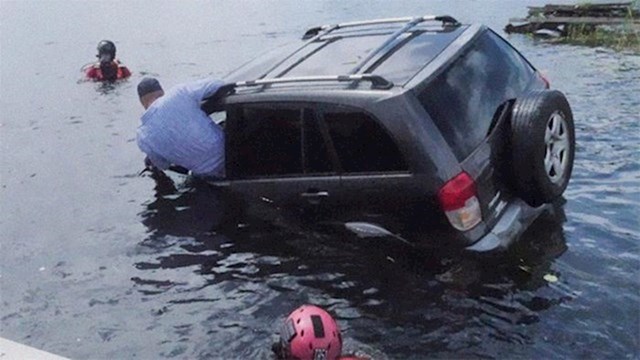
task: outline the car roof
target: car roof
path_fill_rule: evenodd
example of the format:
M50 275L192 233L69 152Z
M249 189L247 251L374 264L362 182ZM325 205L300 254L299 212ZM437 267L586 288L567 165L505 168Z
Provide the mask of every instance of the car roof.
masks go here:
M245 87L286 83L333 82L369 82L372 89L388 89L394 86L403 86L441 53L468 28L449 16L428 16L419 17L382 19L322 26L309 29L303 37L303 42L284 47L259 58L227 76L225 80Z

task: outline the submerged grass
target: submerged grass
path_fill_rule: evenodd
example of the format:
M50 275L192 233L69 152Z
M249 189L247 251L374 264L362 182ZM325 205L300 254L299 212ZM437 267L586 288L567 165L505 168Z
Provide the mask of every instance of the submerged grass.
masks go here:
M603 46L612 48L619 51L625 50L629 50L640 53L640 29L629 24L628 27L626 24L618 27L595 27L587 25L583 25L573 26L568 29L567 34L564 38L559 39L560 42L580 45L595 46Z
M596 26L588 24L582 24L569 26L564 37L560 39L561 42L581 45L594 46L605 46L620 51L631 51L640 53L640 26L633 21L637 19L637 15L640 10L640 0L634 0L628 8L625 23L613 26Z

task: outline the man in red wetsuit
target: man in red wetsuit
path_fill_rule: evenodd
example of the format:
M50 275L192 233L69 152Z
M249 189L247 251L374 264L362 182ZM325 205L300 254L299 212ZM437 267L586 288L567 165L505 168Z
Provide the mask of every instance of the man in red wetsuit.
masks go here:
M108 40L103 40L97 45L98 54L95 56L98 57L99 61L92 64L85 68L85 74L88 79L96 81L113 81L128 78L131 74L130 70L116 59L116 48L114 43Z

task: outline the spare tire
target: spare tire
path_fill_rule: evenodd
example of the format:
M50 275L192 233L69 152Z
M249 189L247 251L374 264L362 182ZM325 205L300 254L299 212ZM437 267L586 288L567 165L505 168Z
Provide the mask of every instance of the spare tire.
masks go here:
M554 90L544 90L531 92L521 98L517 99L512 110L511 123L511 133L512 167L514 175L516 190L520 197L532 206L538 206L544 203L548 203L561 196L567 186L571 176L573 166L575 150L575 134L573 116L569 103L561 92Z

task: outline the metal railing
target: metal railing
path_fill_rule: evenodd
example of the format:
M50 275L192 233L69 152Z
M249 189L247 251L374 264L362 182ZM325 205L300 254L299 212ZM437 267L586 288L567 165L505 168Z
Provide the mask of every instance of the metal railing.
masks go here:
M444 24L457 25L460 23L454 18L447 15L438 16L432 15L426 15L421 17L411 17L389 18L362 21L348 22L337 24L320 26L311 28L306 31L303 37L303 41L319 35L325 35L335 30L353 27L374 25L396 23L407 23L417 21L417 23L428 21L438 21Z
M268 85L277 84L310 82L342 82L365 81L371 82L374 89L389 89L393 87L393 83L378 75L368 74L351 74L347 75L310 76L273 78L236 82L234 87L247 87Z
M236 83L236 86L252 86L299 82L328 81L370 81L374 89L390 89L394 84L378 75L366 74L359 74L366 65L388 47L400 38L403 34L421 23L429 21L436 21L441 22L445 25L450 25L455 26L459 25L458 21L452 17L447 15L442 16L428 15L418 17L412 17L390 18L364 21L348 22L338 24L321 26L308 29L303 36L303 40L307 40L304 44L280 61L273 65L256 80ZM265 79L267 75L290 59L310 44L315 42L334 31L340 29L383 24L391 24L393 23L403 23L402 27L395 31L376 48L372 51L345 75L319 76L309 76L285 78L280 77Z

